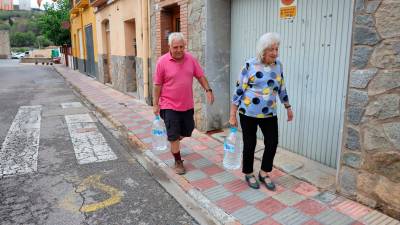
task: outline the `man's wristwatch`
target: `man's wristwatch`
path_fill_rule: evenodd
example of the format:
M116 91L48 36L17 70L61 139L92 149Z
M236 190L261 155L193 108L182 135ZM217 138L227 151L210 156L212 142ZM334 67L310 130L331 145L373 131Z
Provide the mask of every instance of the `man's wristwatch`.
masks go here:
M212 92L212 89L210 87L209 89L205 89L206 92Z
M287 109L291 108L291 106L292 105L288 104L286 105L285 106L286 110Z

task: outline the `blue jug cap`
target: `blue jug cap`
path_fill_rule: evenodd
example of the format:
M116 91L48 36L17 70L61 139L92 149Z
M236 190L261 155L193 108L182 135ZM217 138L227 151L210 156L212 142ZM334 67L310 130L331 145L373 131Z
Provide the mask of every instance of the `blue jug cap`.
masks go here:
M158 115L156 115L155 119L158 120L160 120L160 116Z
M232 127L231 126L230 131L234 133L237 132L237 128L236 127Z

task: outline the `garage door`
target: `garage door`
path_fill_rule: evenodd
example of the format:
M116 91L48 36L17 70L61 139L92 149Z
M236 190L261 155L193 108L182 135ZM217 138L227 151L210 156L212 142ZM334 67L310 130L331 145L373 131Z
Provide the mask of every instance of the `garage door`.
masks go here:
M261 34L268 32L277 32L281 35L280 60L282 61L290 100L295 114L295 121L287 124L285 110L281 106L279 112L280 146L291 151L334 168L336 167L338 153L341 143L341 134L343 121L348 77L351 40L353 1L345 0L297 0L297 15L294 19L284 20L279 19L279 0L233 0L231 15L231 94L234 89L234 83L245 60L255 56L256 41ZM258 136L262 137L261 131Z

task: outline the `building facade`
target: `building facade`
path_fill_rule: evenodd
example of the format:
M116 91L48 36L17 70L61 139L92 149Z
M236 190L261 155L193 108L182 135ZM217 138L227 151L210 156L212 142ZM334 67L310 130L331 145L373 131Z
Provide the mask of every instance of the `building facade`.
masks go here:
M74 69L78 69L79 71L88 75L89 76L94 77L98 77L98 58L97 47L98 43L96 33L96 21L93 7L91 7L88 0L71 0L70 24L71 38L74 62Z
M400 10L400 2L396 0L334 0L330 1L308 0L295 0L295 15L287 16L281 11L285 5L279 1L263 0L151 0L150 14L151 28L151 67L153 72L158 57L167 51L167 37L170 32L179 31L184 33L188 41L187 49L197 57L204 69L216 96L215 106L208 106L202 89L196 83L193 88L195 92L195 113L196 127L204 131L219 129L228 121L231 95L238 74L246 59L255 56L255 44L260 35L266 32L278 32L281 36L280 58L284 66L284 71L290 99L295 115L295 120L290 124L286 122L285 110L278 109L280 146L290 151L337 170L337 192L379 209L392 216L400 219L400 150L400 116L399 112L400 84L399 20Z
M118 0L110 1L98 0L92 2L92 6L96 7L95 18L96 16L97 36L99 44L98 48L99 70L99 81L105 83L122 92L131 94L144 101L149 101L149 64L148 13L148 1L142 0Z
M14 10L13 0L0 0L0 10L8 10L6 11Z
M30 11L31 9L31 1L29 0L19 0L19 10L23 10Z

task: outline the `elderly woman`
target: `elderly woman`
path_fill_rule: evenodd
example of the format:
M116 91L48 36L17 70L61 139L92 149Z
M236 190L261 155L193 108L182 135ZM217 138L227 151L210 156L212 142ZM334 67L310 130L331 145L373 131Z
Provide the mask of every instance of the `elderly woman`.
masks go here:
M266 33L260 37L257 46L257 57L247 60L240 74L236 85L236 89L233 96L229 123L237 127L237 121L236 112L239 111L240 123L243 133L243 160L242 171L245 175L245 179L250 187L256 189L260 188L260 184L257 180L253 173L254 156L257 139L256 135L258 126L260 127L264 137L265 150L263 154L261 169L258 175L259 181L266 186L267 190L275 190L275 185L270 178L269 174L272 170L278 142L277 96L279 96L280 102L283 103L287 111L288 122L293 119L293 114L285 86L282 63L277 59L278 55L280 40L279 35L275 33Z

